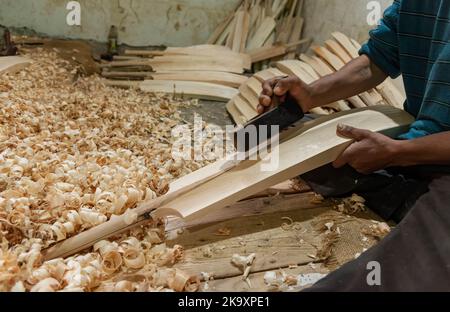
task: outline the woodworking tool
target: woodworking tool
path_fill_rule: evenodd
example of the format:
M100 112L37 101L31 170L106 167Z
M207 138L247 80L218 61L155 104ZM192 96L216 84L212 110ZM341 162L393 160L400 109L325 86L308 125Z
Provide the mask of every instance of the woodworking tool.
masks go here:
M107 53L101 55L101 58L108 61L113 61L114 57L118 55L118 30L116 26L112 25L109 32L108 39L108 48Z
M273 136L277 135L282 131L288 128L304 118L305 115L297 101L288 93L281 98L277 96L273 96L272 101L272 105L268 111L258 116L251 120L246 124L236 129L234 133L234 143L237 151L242 153L247 152L262 144L267 144ZM277 130L274 134L273 132L272 126L278 126ZM253 138L251 137L255 132L256 129L257 138ZM279 80L280 80L287 77L280 77Z
M3 34L0 34L2 38L0 42L0 56L12 56L17 55L18 50L14 43L12 42L11 38L11 34L8 28L4 28L3 30Z

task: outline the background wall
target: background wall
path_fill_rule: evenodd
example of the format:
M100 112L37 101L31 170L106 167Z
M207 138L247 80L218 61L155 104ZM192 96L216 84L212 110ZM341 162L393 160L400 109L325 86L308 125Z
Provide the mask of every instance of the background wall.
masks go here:
M217 24L226 17L229 12L235 8L239 0L82 0L78 0L82 7L81 16L81 26L68 26L66 22L67 11L66 6L69 0L0 0L0 25L29 28L37 32L52 36L79 39L88 39L102 42L106 41L110 26L114 24L120 27L120 42L135 46L158 45L184 46L194 44L204 43Z
M345 33L360 42L364 42L368 37L368 31L373 27L368 25L367 20L368 11L367 4L372 0L306 0L304 9L305 23L304 36L314 38L315 41L320 43L329 38L330 34L337 30ZM389 5L393 3L393 0L379 0L383 12Z
M52 36L79 39L89 39L102 42L106 40L110 25L114 24L119 26L121 43L137 46L156 45L184 46L194 44L204 43L216 26L237 4L239 0L79 0L82 8L81 26L67 26L66 21L67 12L66 7L68 0L0 0L0 24L5 26L24 27ZM366 7L369 0L305 0L305 36L313 37L318 43L327 38L332 31L337 30L343 31L359 41L364 41L367 37L367 33L370 27L366 21L368 11ZM379 0L384 10L393 0Z

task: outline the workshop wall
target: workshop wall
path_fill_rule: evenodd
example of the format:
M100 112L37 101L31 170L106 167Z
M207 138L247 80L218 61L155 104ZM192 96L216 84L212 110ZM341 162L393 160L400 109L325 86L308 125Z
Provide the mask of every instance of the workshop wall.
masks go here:
M37 32L52 36L79 39L89 39L102 42L106 41L110 25L114 24L120 27L120 42L135 46L156 45L163 45L182 46L203 43L221 20L236 6L239 0L80 0L81 8L81 26L67 26L66 17L69 11L65 9L69 0L0 0L0 25L19 27L26 27ZM327 38L332 31L339 30L344 32L360 41L364 41L371 26L367 25L367 4L372 0L306 0L304 13L305 19L305 36L313 37L319 43ZM384 10L393 0L378 0Z
M120 42L135 46L158 45L186 46L192 44L204 43L216 26L237 4L239 0L99 0L79 0L81 7L81 26L67 26L66 17L69 12L65 7L70 0L0 0L0 25L11 27L26 27L37 32L52 36L77 39L88 39L102 42L106 41L110 25L114 24L120 27Z
M389 5L393 3L393 0L381 0L377 1L367 0L306 0L304 10L305 22L304 37L309 37L314 38L315 42L322 44L324 40L328 40L331 32L338 31L343 32L360 42L367 41L369 30L374 27L367 24L367 17L370 12L366 6L371 2L376 2L380 4L382 13Z

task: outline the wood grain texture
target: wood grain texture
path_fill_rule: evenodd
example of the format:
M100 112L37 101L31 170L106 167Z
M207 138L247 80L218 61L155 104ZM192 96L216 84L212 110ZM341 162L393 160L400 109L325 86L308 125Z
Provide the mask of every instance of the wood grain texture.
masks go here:
M149 73L149 76L155 80L167 80L188 81L192 81L212 83L226 86L230 87L237 88L248 80L247 76L224 72L206 71L161 71L163 72Z
M27 67L31 64L32 61L30 59L18 56L7 56L3 57L0 57L0 75L7 74L13 74Z
M265 43L274 31L275 29L276 23L273 17L266 17L252 38L250 38L248 43L247 46L247 50L250 51L257 48L264 46Z
M233 99L232 99L227 103L226 108L226 109L229 114L235 123L236 125L241 126L239 125L243 125L249 120L237 109Z
M237 109L241 114L245 116L246 121L248 121L254 118L258 115L257 111L253 108L255 107L249 103L239 94L233 98L234 104Z
M276 68L268 68L268 69L258 72L253 76L261 82L261 83L267 80L277 77L283 76L284 74L284 73Z
M257 110L257 107L259 103L259 95L258 95L246 84L244 84L240 86L239 91L240 95L252 106L255 111Z
M249 196L262 191L270 186L297 176L334 161L351 142L351 140L336 136L336 126L341 123L377 132L382 131L400 129L404 131L415 119L405 112L388 106L382 106L369 109L358 110L349 112L339 113L330 120L316 122L315 126L279 145L279 165L271 171L261 171L262 161L245 161L236 167L166 204L155 212L155 216L181 215L185 218L195 218L206 215Z

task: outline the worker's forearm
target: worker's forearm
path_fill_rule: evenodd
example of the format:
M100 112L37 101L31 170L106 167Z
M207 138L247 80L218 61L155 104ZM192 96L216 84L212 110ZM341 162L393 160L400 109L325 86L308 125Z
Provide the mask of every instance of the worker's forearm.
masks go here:
M398 146L395 159L393 165L396 166L432 165L450 165L450 132L443 132L443 133L431 135L429 136L413 140L405 141L398 141Z
M373 88L377 86L387 78L387 75L383 72L374 64L370 60L366 55L362 55L349 63L340 70L335 73L324 77L309 85L311 97L311 102L313 107L319 107L333 102L351 97Z

